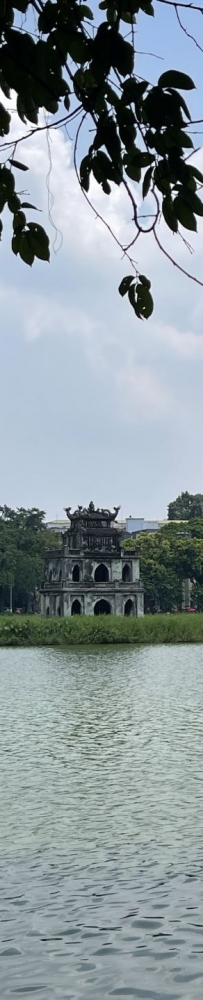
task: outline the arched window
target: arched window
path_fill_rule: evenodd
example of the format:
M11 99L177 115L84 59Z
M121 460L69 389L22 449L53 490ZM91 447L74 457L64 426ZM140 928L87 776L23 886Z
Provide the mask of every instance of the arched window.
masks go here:
M76 599L76 600L73 601L71 609L71 615L80 615L81 613L81 605L80 601Z
M59 582L61 582L62 578L62 571L60 568L59 575Z
M101 563L96 568L94 576L95 582L107 582L109 579L109 573L108 569L105 564Z
M46 610L46 616L48 617L50 613L49 605Z
M102 599L98 601L97 601L94 607L94 615L107 614L111 614L111 609L110 604L107 600Z
M52 568L49 572L49 582L52 582Z
M72 580L75 582L79 582L80 578L80 569L78 564L76 564L73 569L72 574Z
M133 615L134 611L134 608L133 603L131 599L128 599L125 604L124 613L124 614L130 616L128 615Z
M123 567L122 574L122 580L125 582L130 582L131 578L131 568L129 564L125 564Z

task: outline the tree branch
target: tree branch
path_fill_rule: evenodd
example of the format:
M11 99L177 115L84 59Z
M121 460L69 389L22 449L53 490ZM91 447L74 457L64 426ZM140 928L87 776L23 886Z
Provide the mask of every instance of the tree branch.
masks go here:
M177 6L177 4L175 4L175 11L178 22L181 29L186 35L188 39L192 40L198 49L202 52L203 52L203 48L199 43L195 37L189 32L188 31L181 21L181 20Z
M188 278L199 285L199 286L203 287L203 281L202 281L194 276L190 273L177 262L174 259L166 250L161 243L157 235L156 229L154 229L154 237L159 248L163 253L169 260L173 265L175 267L179 270Z
M176 2L176 0L157 0L157 2L162 4L163 3L173 7L180 7L186 9L184 10L199 11L202 15L203 13L203 7L198 5L194 5L193 3L188 3L180 2Z

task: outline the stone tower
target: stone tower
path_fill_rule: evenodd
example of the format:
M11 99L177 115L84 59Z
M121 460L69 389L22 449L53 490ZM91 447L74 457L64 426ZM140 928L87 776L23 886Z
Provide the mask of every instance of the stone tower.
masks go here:
M144 592L139 570L139 551L135 548L128 551L122 548L122 541L116 519L119 509L115 507L112 513L109 509L96 509L91 501L88 508L79 507L75 512L71 513L71 508L67 508L66 512L70 525L62 536L62 548L47 552L44 583L41 589L41 613L45 615L56 615L69 616L75 614L91 615L104 613L120 615L129 614L141 616L144 614Z

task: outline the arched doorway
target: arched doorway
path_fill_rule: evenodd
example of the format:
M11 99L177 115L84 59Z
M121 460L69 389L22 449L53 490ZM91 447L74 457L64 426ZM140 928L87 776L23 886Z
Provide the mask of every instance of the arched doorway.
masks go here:
M131 599L128 599L125 604L124 610L124 614L130 616L128 615L133 615L134 611L134 607L133 603Z
M96 568L94 576L95 582L107 582L109 579L109 572L107 567L105 564L101 563Z
M80 601L76 599L76 600L73 601L71 609L71 615L80 615L81 613L81 606Z
M46 616L49 617L50 612L49 605L46 610Z
M73 569L72 574L72 580L75 582L79 582L80 578L80 569L78 565L79 564L76 564Z
M101 600L97 601L94 607L94 615L107 614L111 614L111 609L110 604L108 601L104 599L99 599Z
M127 564L126 563L123 567L122 574L122 580L125 582L130 582L131 578L131 567Z
M58 608L57 613L60 618L61 615L61 607L59 604Z

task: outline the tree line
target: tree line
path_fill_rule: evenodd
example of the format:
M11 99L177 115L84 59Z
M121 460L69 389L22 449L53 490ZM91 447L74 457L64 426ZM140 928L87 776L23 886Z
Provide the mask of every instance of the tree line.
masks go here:
M140 553L140 571L145 591L145 609L152 612L158 610L165 612L182 609L183 597L183 583L186 579L190 579L192 583L191 601L198 611L203 611L203 494L191 495L185 491L177 499L169 504L168 511L168 522L165 526L151 534L143 531L138 535L137 540ZM135 539L129 538L123 543L128 550L135 544Z
M60 536L47 529L45 521L45 512L34 507L30 509L19 508L14 510L5 505L0 507L0 612L10 607L10 588L12 588L12 599L13 609L22 608L24 612L36 610L37 606L37 592L43 580L45 552L46 548L58 547L60 543Z

